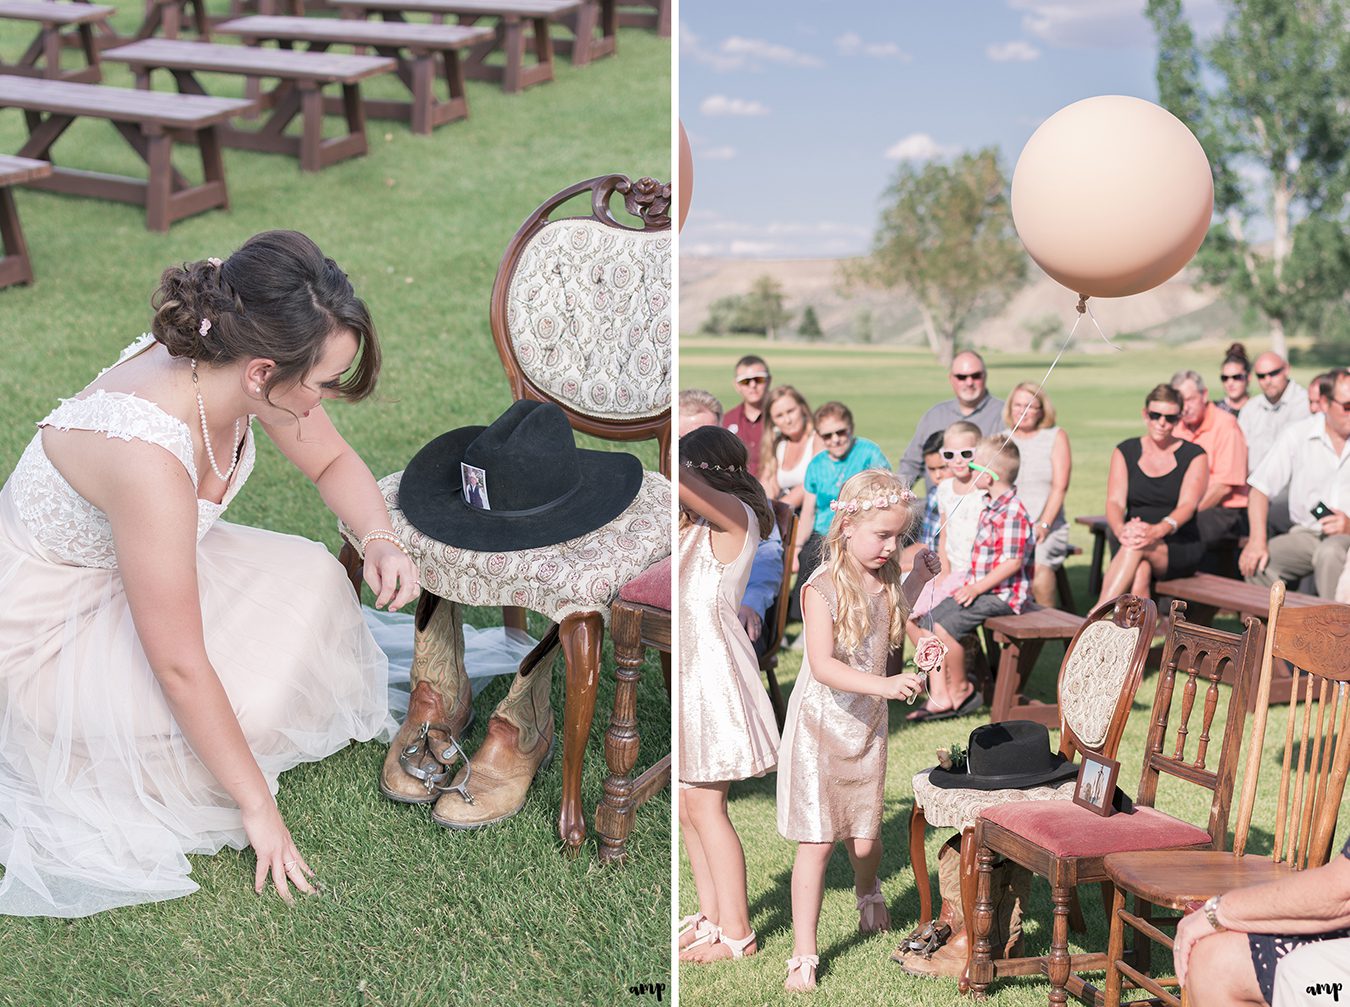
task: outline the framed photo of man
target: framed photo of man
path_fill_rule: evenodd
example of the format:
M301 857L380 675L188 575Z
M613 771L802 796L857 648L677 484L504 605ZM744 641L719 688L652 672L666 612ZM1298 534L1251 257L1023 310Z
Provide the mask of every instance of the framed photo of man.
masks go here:
M478 509L490 510L486 478L484 469L461 462L462 492L465 503Z
M1073 797L1074 803L1104 817L1111 815L1114 811L1113 798L1120 767L1120 762L1084 751Z

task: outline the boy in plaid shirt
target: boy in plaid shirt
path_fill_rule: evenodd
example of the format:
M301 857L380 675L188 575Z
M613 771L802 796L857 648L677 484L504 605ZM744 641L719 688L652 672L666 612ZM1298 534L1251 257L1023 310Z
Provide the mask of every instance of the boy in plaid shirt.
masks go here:
M1000 435L983 439L978 446L973 467L981 466L975 487L984 494L964 505L983 505L972 552L971 567L964 584L931 610L933 632L948 648L941 671L930 677L928 715L918 719L942 719L971 712L982 706L982 699L965 674L965 650L959 641L992 617L1021 613L1030 599L1030 587L1034 566L1034 541L1032 520L1016 493L1015 482L1020 470L1020 453L1014 443Z

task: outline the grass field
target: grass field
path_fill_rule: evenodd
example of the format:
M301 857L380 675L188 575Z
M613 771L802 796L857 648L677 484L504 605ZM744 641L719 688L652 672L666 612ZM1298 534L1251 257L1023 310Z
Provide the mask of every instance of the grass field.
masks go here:
M709 388L729 407L737 401L731 379L734 360L748 352L767 358L777 383L794 383L814 406L833 398L844 401L854 411L858 434L877 441L894 462L902 452L915 422L926 408L951 394L944 370L925 352L869 347L829 349L758 342L683 339L680 348L680 386ZM1216 376L1223 349L1213 346L1196 351L1133 348L1121 353L1067 353L1045 386L1072 441L1075 465L1066 510L1069 516L1102 512L1109 455L1114 444L1143 430L1139 413L1144 393L1182 367ZM789 889L794 847L776 833L773 776L732 787L732 815L746 850L752 925L760 936L761 954L742 963L680 967L681 1002L688 1005L773 1004L799 1002L781 991L785 961L792 953ZM949 1004L957 1001L955 983L909 977L888 960L898 935L858 936L850 867L841 849L831 862L819 934L822 971L812 1003L824 1005ZM918 918L918 899L908 861L908 823L912 800L911 775L935 762L934 748L965 741L970 730L987 720L987 711L958 720L907 726L905 705L892 709L883 833L882 885L896 930L905 934ZM1150 668L1139 690L1120 752L1122 789L1134 794L1156 681L1156 668ZM1251 848L1267 853L1275 797L1266 785L1277 779L1283 732L1268 732ZM1053 354L988 354L992 392L1002 395L1020 380L1040 380ZM1037 978L1005 979L991 988L994 1003L1029 1006L1044 1004L1048 985ZM1025 938L1029 952L1048 950L1050 910L1048 885L1035 883ZM1106 922L1096 887L1082 895L1089 932L1069 939L1073 953L1106 948ZM1165 783L1158 803L1164 810L1203 824L1209 803L1189 788ZM1033 680L1033 694L1050 699L1062 649L1047 646ZM679 913L693 912L697 904L687 860L680 854ZM1080 557L1070 562L1070 576L1080 607L1086 603L1086 564ZM936 898L936 856L949 832L929 829L927 853ZM799 672L800 652L788 651L778 674L786 690ZM1341 812L1338 845L1350 827L1349 807ZM1073 540L1087 549L1091 534L1075 526ZM1283 727L1283 707L1276 707L1271 720ZM1298 369L1294 375L1303 384L1313 372ZM1109 325L1109 309L1097 309L1105 325ZM1230 619L1221 628L1237 629Z
M579 69L560 59L555 82L512 96L487 83L469 83L470 118L415 137L404 123L370 121L370 155L304 176L293 158L229 150L224 154L232 208L178 222L166 236L145 231L142 209L22 190L17 198L38 280L32 287L0 290L0 477L7 475L41 419L62 395L75 393L149 324L149 296L169 263L226 255L257 231L282 227L303 230L346 269L372 311L384 345L385 367L378 397L356 407L333 407L335 422L378 476L401 469L421 445L454 426L491 422L511 401L487 323L490 288L503 250L520 223L543 199L578 180L611 172L670 178L671 43L645 31L623 30L618 55ZM663 792L638 814L627 870L600 871L590 842L576 861L561 856L555 830L562 759L541 775L522 814L483 833L455 834L431 825L425 809L387 803L375 789L384 747L368 743L282 776L280 809L327 891L288 910L273 894L254 897L252 851L194 858L194 877L203 889L189 898L74 920L0 918L0 1004L286 1004L396 1005L609 1003L627 999L632 983L669 982L670 802ZM249 487L230 508L228 519L305 535L337 547L336 524L311 487L265 443ZM67 165L136 174L144 168L107 122L79 122L53 149ZM669 705L653 660L640 690L644 766L669 746ZM582 791L589 820L600 797L604 767L602 739L612 698L613 659L607 648ZM17 151L27 137L21 112L0 111L0 151ZM480 699L471 750L507 683L499 680ZM0 56L11 61L27 42L28 32L0 28ZM139 23L141 5L125 3L113 21L125 33ZM369 96L406 96L397 80L365 84ZM175 162L190 179L201 175L191 148L178 151ZM241 94L239 78L207 79L217 94ZM130 74L108 65L105 82L131 87ZM498 611L471 611L475 623L501 621ZM654 443L632 449L654 469ZM553 700L561 724L562 676L558 671Z

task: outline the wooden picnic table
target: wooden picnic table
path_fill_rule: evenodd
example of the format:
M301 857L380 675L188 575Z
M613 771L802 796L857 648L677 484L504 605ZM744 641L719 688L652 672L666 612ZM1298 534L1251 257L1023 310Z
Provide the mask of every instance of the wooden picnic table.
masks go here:
M370 46L380 55L396 60L395 72L413 96L410 102L365 99L364 108L367 116L410 120L412 132L425 135L443 123L467 117L468 107L459 52L494 38L491 28L481 27L321 19L302 17L255 15L222 23L216 30L241 37L250 46L266 41L275 41L287 51L297 42L307 43L309 52L325 52L332 45ZM438 56L442 57L448 97L438 100L434 86ZM325 110L338 111L336 103L325 103Z
M601 14L596 0L329 0L348 19L363 19L378 13L384 21L405 23L407 13L431 14L437 23L452 15L460 25L476 25L485 18L495 19L493 40L475 45L465 55L464 72L467 78L501 82L504 92L515 93L526 87L554 79L554 46L549 25L562 22L574 31L573 64L583 65L593 59L593 50L605 40L594 38ZM499 49L505 54L505 65L488 64L488 57ZM528 47L534 52L534 62L526 65L525 56Z
M11 187L49 176L52 168L49 162L0 154L0 240L3 244L4 253L0 260L0 287L33 282L33 275L28 250L23 236Z
M0 0L0 19L31 22L38 25L38 34L14 64L0 60L0 73L88 83L98 82L101 78L99 49L94 32L99 27L108 28L107 19L114 11L114 7L87 3L62 3L51 0ZM62 71L60 57L62 47L67 36L84 54L85 66Z
M146 208L146 225L149 230L165 232L175 220L216 207L229 207L217 128L233 116L255 108L251 101L128 89L101 85L5 75L0 76L0 107L23 109L30 136L18 156L54 162L51 175L26 182L30 187L137 204ZM56 166L50 149L76 119L84 117L108 120L148 166L147 180ZM171 165L172 138L188 138L200 148L204 178L200 184L191 184Z
M650 28L654 30L658 36L669 38L672 33L672 0L621 0L618 12L618 22L621 26Z
M1032 720L1055 729L1059 728L1060 714L1057 702L1046 703L1029 698L1023 693L1045 643L1056 639L1067 644L1085 621L1085 617L1059 609L1028 606L1022 613L989 618L983 625L986 641L993 641L987 648L989 661L996 666L992 696L986 683L985 698L991 709L991 722L1019 719Z
M261 106L272 110L271 118L258 130L247 130L223 124L218 131L225 146L297 156L303 171L318 171L330 164L368 152L364 112L359 91L360 81L375 75L394 72L396 64L392 58L316 52L300 52L168 39L147 39L107 51L105 59L126 64L133 70L138 88L149 89L151 73L157 69L169 70L183 94L208 94L198 78L199 73L241 74L251 78L277 78L278 86L260 97ZM323 139L324 86L340 85L348 132L343 135ZM298 114L303 118L301 136L287 135L286 129Z

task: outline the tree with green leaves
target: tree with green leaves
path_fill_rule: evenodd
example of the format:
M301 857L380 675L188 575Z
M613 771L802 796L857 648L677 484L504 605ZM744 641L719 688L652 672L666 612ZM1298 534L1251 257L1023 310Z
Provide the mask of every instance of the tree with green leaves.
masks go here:
M853 280L910 294L917 302L928 344L943 364L949 365L957 350L960 334L986 312L997 310L1026 279L1026 257L1013 229L1008 196L1009 185L993 147L957 156L950 164L938 161L902 165L887 192L870 255L850 272Z
M1267 319L1273 350L1287 358L1286 335L1290 330L1343 331L1350 266L1346 200L1350 173L1345 157L1350 140L1350 37L1345 0L1226 0L1227 16L1220 34L1200 47L1178 0L1148 0L1147 13L1159 38L1157 81L1161 103L1186 123L1200 140L1214 171L1216 220L1197 259L1204 280L1232 291Z
M813 306L808 305L804 310L798 330L799 335L804 339L810 341L818 341L824 336L816 313Z
M792 316L785 308L782 286L769 275L762 275L754 281L749 293L742 299L747 318L752 319L756 329L764 332L769 341L776 339L777 332L789 322Z

